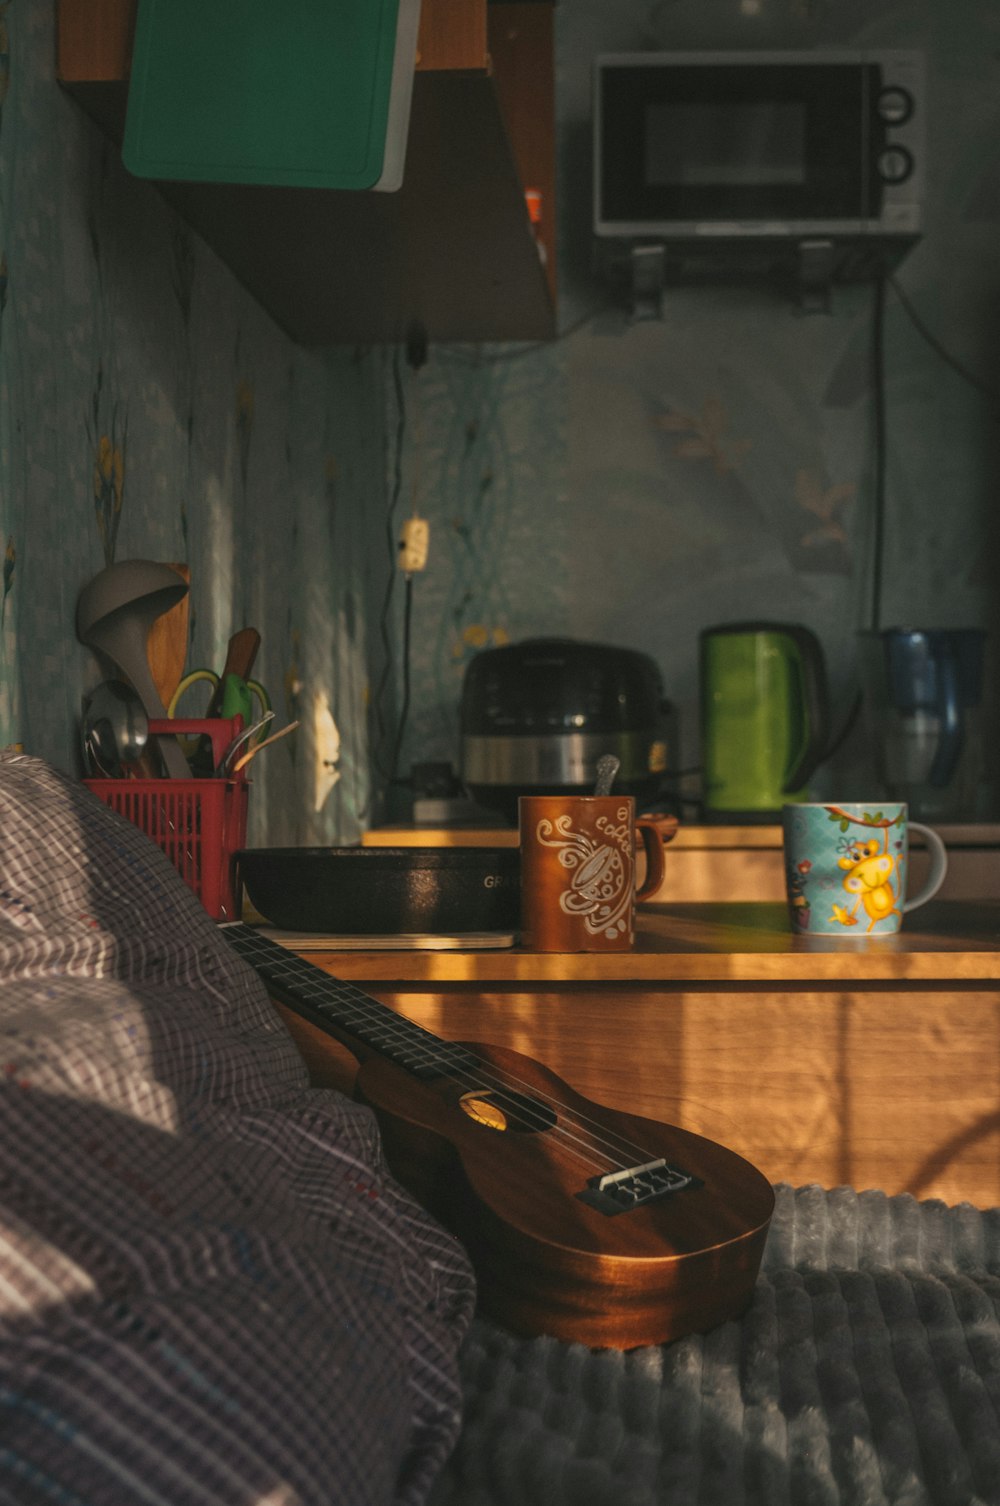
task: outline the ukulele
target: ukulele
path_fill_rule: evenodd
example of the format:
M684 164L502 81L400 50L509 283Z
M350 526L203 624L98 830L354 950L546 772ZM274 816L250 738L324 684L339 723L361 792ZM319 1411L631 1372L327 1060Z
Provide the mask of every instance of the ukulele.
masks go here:
M219 927L233 951L253 966L274 998L348 1047L360 1063L353 1096L374 1109L389 1167L400 1182L465 1245L476 1271L481 1311L515 1332L620 1349L665 1342L712 1327L743 1312L752 1296L774 1203L773 1189L763 1175L742 1157L698 1134L598 1105L524 1054L505 1048L445 1041L242 923Z

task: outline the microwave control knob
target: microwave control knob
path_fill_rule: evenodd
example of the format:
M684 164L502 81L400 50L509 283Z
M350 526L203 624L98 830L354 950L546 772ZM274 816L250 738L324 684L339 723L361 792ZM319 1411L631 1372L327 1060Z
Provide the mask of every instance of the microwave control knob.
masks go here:
M899 86L890 86L880 91L876 99L876 107L879 118L887 124L901 125L909 119L913 111L913 99L908 90Z
M913 160L911 154L904 148L897 145L886 148L879 155L877 161L877 170L882 181L888 184L900 184L906 181L913 171Z

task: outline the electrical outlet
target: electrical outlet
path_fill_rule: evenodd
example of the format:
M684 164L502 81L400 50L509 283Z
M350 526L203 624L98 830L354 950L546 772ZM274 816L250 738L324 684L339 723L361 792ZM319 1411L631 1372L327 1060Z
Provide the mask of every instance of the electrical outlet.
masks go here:
M423 570L427 561L429 542L429 525L426 519L411 516L403 525L400 536L398 560L399 568L408 573Z

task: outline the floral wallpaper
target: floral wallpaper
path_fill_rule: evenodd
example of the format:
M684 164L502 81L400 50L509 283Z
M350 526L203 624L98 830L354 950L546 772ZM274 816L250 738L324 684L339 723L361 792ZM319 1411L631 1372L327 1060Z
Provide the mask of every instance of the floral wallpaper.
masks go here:
M149 185L128 177L117 151L54 80L54 5L14 0L0 6L0 532L3 566L0 606L0 746L14 743L77 772L80 696L110 670L75 639L75 603L81 587L106 564L136 558L187 563L190 573L188 667L221 668L230 634L253 625L262 637L253 673L268 689L278 725L298 716L301 728L257 758L250 809L250 841L278 843L356 841L372 809L367 730L369 690L366 601L373 521L382 517L385 490L385 358L378 352L344 349L316 355L294 347ZM193 690L181 709L190 716L200 711Z
M659 319L630 322L611 289L594 274L591 237L590 62L598 52L714 48L916 47L925 53L928 97L928 186L924 237L897 268L884 303L885 495L881 625L987 628L987 746L996 750L1000 600L995 585L1000 374L996 353L1000 274L1000 9L987 0L619 0L564 0L555 8L560 337L546 348L434 346L420 374L422 423L407 430L407 467L432 530L429 566L414 586L411 712L401 760L459 759L458 700L468 657L492 642L551 632L643 649L655 656L681 721L672 767L697 771L699 761L698 634L707 625L757 618L802 622L820 636L831 681L834 725L851 729L816 777L816 797L869 798L874 764L862 721L849 721L858 686L857 632L870 624L876 484L873 287L865 284L835 288L828 312L806 313L792 300L754 285L670 288ZM1000 814L996 751L974 814ZM682 788L697 793L697 772Z

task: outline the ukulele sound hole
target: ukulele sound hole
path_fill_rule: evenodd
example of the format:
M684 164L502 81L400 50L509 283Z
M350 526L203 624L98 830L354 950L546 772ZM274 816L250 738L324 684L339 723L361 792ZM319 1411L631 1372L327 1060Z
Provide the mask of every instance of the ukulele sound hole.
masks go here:
M493 1130L532 1133L551 1129L556 1122L556 1116L548 1107L524 1095L512 1091L483 1089L465 1092L459 1100L459 1106L475 1122Z

